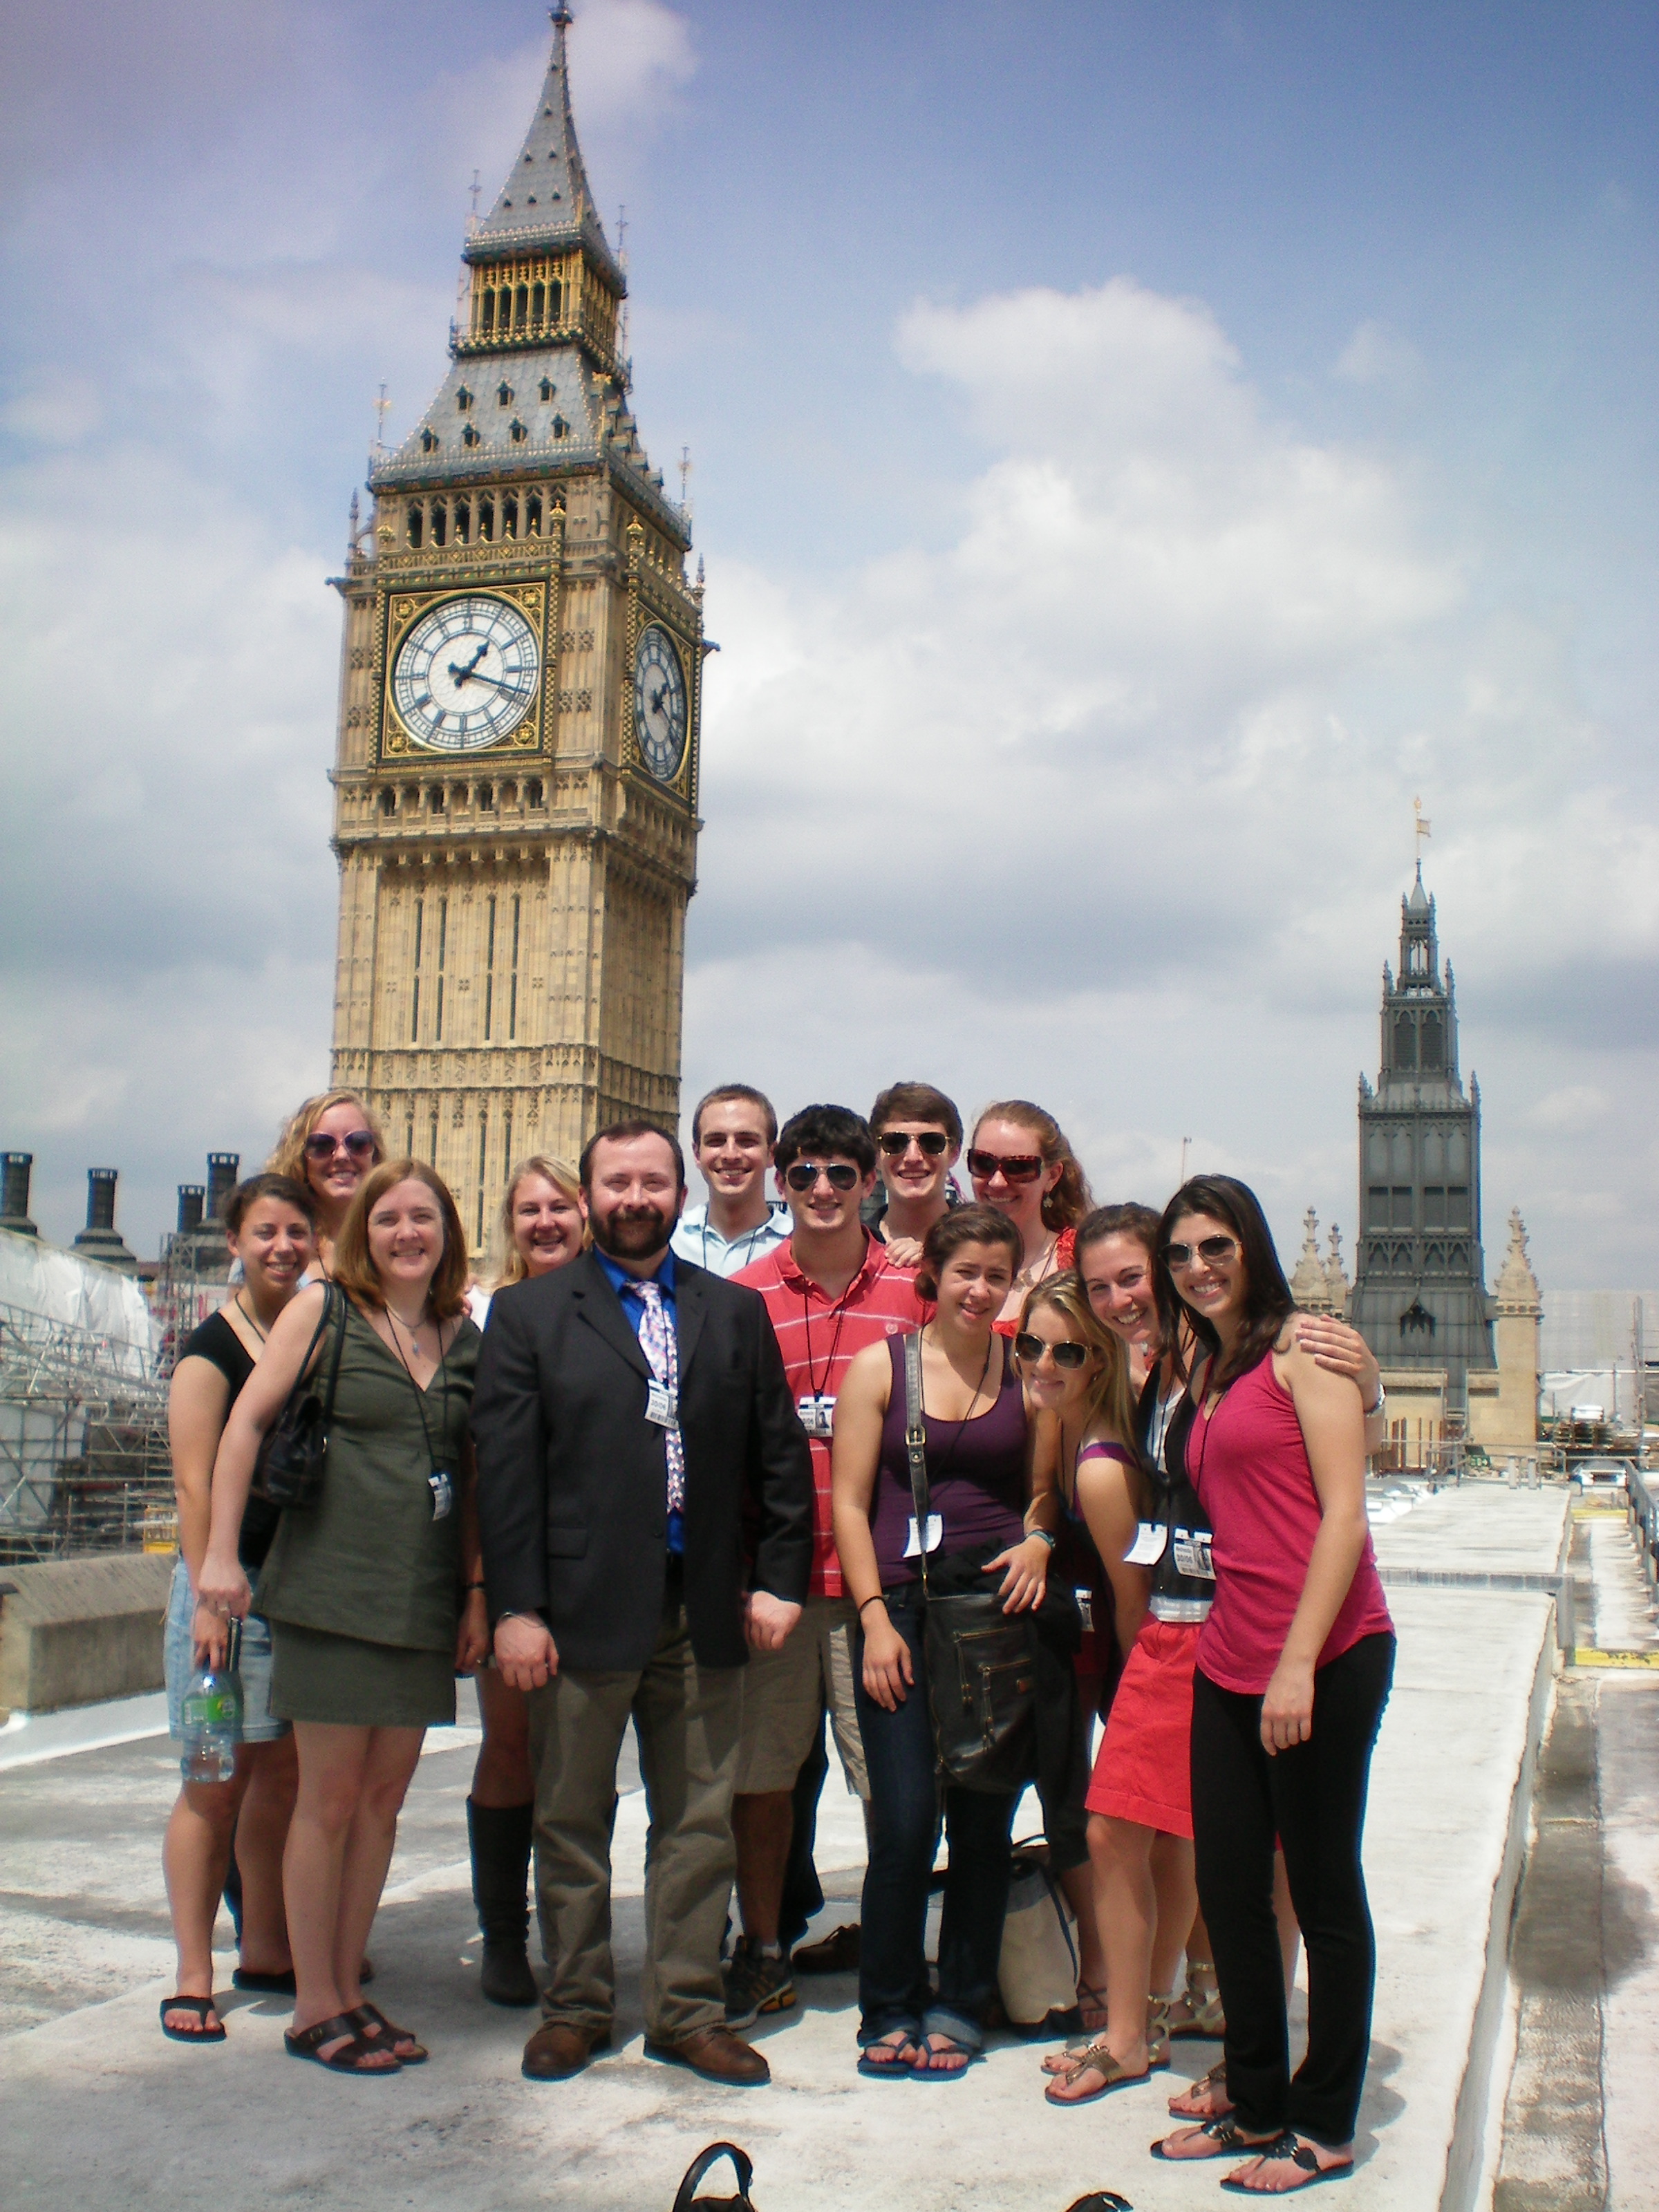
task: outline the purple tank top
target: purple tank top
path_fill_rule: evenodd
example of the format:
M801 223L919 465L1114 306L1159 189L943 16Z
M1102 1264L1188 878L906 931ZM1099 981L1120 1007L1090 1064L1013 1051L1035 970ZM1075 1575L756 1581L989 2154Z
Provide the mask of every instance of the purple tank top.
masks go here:
M1024 1531L1026 1425L1022 1388L1006 1358L1001 1389L991 1409L963 1425L925 1414L931 1512L943 1518L943 1536L933 1559L991 1541L1000 1547L1018 1540ZM914 1511L907 1450L902 1335L888 1339L892 1381L871 1510L872 1534L883 1588L893 1588L919 1579L920 1560L904 1556Z

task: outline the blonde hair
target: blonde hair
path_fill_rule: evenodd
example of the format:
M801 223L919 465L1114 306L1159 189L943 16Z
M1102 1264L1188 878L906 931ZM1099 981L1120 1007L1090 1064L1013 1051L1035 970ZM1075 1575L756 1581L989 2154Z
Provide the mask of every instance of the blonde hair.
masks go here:
M385 1293L369 1250L367 1227L371 1212L390 1190L409 1179L422 1182L436 1198L444 1230L444 1247L428 1291L434 1316L441 1322L464 1311L469 1271L465 1237L453 1194L434 1169L423 1163L406 1158L380 1164L363 1179L354 1195L334 1250L333 1279L344 1291L368 1304L385 1308Z
M1061 1173L1053 1188L1044 1194L1040 1215L1045 1227L1055 1231L1078 1226L1092 1208L1093 1200L1085 1173L1058 1122L1044 1109L1028 1100L1011 1099L994 1103L983 1108L975 1118L970 1146L976 1145L980 1127L988 1121L1000 1120L1030 1130L1035 1138L1046 1168L1061 1163Z
M1076 1273L1067 1272L1045 1279L1029 1291L1021 1310L1019 1330L1027 1330L1031 1316L1042 1306L1049 1307L1064 1317L1074 1336L1099 1354L1100 1368L1085 1403L1084 1428L1098 1424L1106 1427L1138 1463L1131 1472L1132 1487L1139 1492L1135 1407L1126 1354L1119 1338L1094 1315Z
M374 1164L378 1166L386 1158L386 1139L377 1119L361 1094L348 1089L337 1089L306 1099L285 1123L266 1164L267 1172L286 1176L308 1187L305 1152L306 1142L315 1131L323 1116L336 1107L348 1105L357 1109L374 1143Z
M492 1292L526 1279L528 1270L513 1234L513 1212L518 1188L525 1180L535 1176L550 1182L574 1203L580 1200L580 1180L576 1170L559 1157L537 1154L526 1157L511 1169L501 1202L491 1229L485 1274ZM589 1242L584 1227L584 1248Z

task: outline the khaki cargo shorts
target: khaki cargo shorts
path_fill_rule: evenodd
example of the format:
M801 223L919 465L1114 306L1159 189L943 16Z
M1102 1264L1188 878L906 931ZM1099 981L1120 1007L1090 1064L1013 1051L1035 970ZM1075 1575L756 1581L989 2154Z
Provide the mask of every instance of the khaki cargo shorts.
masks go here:
M854 1698L854 1608L848 1598L808 1597L801 1618L780 1651L750 1653L744 1674L744 1711L735 1794L764 1794L793 1790L827 1708L849 1791L867 1801L870 1791Z

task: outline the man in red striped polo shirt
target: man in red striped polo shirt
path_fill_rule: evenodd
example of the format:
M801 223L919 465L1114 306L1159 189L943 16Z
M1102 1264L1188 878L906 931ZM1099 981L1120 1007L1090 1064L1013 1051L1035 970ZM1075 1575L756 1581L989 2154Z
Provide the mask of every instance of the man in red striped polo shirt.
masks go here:
M778 1137L775 1170L794 1224L790 1239L733 1279L760 1291L767 1305L811 1447L815 1483L815 1559L804 1617L780 1651L751 1654L745 1673L744 1719L732 1816L743 1929L727 1972L727 2022L734 2027L795 2002L789 1958L779 1939L779 1919L793 1828L792 1791L829 1711L848 1787L867 1801L868 1785L853 1696L854 1608L845 1597L831 1521L831 1443L836 1395L854 1354L875 1340L920 1326L927 1311L915 1297L911 1270L896 1267L861 1224L860 1205L874 1188L876 1151L867 1123L845 1107L816 1104L791 1117Z

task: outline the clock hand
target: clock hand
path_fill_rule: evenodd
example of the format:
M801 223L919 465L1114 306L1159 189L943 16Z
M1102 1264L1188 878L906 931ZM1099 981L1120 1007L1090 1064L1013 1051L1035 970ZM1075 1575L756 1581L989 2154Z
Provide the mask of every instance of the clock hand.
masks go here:
M447 672L459 686L473 676L489 647L489 640L480 642L471 659L464 669L459 667L453 662L448 665Z

